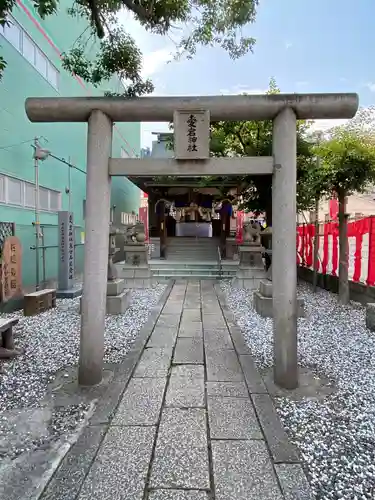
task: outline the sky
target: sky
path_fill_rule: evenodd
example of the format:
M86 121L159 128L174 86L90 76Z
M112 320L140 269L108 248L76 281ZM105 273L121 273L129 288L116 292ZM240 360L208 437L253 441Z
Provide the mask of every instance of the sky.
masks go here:
M144 54L143 76L151 78L155 86L154 95L210 95L250 93L264 93L267 89L270 78L274 76L281 91L289 93L328 92L357 92L360 97L360 106L368 106L375 103L375 66L373 62L375 46L375 4L374 0L277 0L260 0L256 22L245 29L242 34L256 38L255 50L234 62L222 48L199 48L193 60L172 61L175 48L174 40L178 40L178 30L166 37L149 34L125 12L120 17ZM141 147L151 146L153 138L152 132L168 131L168 123L142 123ZM322 120L315 126L325 129L345 121L331 120Z

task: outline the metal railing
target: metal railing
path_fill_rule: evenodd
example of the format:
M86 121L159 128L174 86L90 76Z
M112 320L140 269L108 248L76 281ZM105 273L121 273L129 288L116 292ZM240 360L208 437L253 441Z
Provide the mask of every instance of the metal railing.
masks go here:
M221 255L220 246L217 247L218 254L218 258L219 274L219 279L223 278L222 277L222 260Z

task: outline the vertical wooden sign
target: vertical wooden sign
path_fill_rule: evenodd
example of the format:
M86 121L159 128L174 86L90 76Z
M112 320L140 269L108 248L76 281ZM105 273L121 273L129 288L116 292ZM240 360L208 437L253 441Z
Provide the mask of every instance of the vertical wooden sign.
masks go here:
M13 298L19 297L23 295L22 286L22 247L19 239L15 236L7 237L4 242L1 266L1 296L2 302L6 302Z

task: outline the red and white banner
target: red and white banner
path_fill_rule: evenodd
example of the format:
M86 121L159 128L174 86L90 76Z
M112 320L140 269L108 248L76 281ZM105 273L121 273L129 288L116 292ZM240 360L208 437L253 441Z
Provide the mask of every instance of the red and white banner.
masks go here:
M149 241L149 237L148 218L148 206L144 207L140 207L139 210L139 220L144 224L145 234L145 241L147 242Z
M334 198L329 201L329 216L332 221L336 221L338 218L339 204L337 198Z
M350 280L356 282L361 282L371 286L375 286L375 222L374 217L369 217L356 221L348 222L348 271ZM338 222L331 222L320 225L318 244L318 272L324 274L330 274L338 277L339 246L339 237ZM315 225L311 224L305 224L297 227L297 264L312 269L313 265Z
M244 212L242 211L237 211L236 224L236 243L238 244L242 244L243 242L243 230L244 216Z

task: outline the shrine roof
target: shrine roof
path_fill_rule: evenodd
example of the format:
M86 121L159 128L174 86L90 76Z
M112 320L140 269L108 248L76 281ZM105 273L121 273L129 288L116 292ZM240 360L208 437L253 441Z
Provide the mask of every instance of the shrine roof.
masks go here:
M213 188L217 187L218 183L222 187L232 188L238 186L238 181L234 180L217 178L209 184L202 186L202 181L201 177L188 177L172 178L159 177L161 178L153 177L138 177L132 176L127 178L143 191L150 194L161 189L174 188L186 188L203 189L212 187Z

